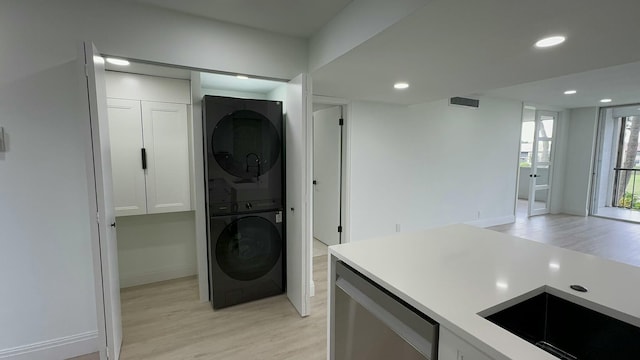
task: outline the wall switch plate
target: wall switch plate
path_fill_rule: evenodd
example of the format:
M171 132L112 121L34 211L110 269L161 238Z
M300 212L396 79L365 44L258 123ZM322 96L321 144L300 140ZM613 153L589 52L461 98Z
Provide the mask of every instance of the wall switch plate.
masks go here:
M0 152L5 152L6 150L5 139L4 132L4 128L2 127L0 127Z

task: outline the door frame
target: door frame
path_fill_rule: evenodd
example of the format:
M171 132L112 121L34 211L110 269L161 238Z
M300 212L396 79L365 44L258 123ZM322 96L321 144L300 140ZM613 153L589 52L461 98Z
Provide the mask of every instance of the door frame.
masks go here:
M536 108L535 111L534 137L533 142L532 153L531 172L529 182L528 209L528 217L550 213L553 183L553 175L555 163L555 154L557 146L557 134L556 130L558 126L558 122L560 117L560 112L556 111ZM536 180L537 174L534 174L534 169L537 169L537 161L535 158L538 149L539 131L539 127L541 124L540 118L545 115L554 117L551 139L551 146L548 163L548 177L546 187L547 192L545 202L545 208L541 210L534 209L535 201L536 199L535 194L537 190L546 190L544 189L536 189Z
M120 290L119 281L119 271L116 266L117 280L112 278L113 270L109 260L114 258L109 253L109 232L115 232L115 207L112 212L106 210L108 205L112 205L112 201L107 201L107 195L110 191L110 183L105 186L102 147L100 131L100 119L106 115L106 93L100 93L101 84L94 70L97 50L95 44L90 41L79 42L77 63L81 69L82 81L82 87L85 91L86 98L83 107L88 117L86 159L90 214L89 219L93 260L93 270L96 299L98 349L100 360L118 359L122 345L121 304L119 293L116 307L109 291L115 284ZM100 114L100 96L104 96L105 114ZM114 328L113 322L114 316L118 322ZM112 214L113 220L106 217ZM105 65L100 65L103 72ZM111 348L115 354L110 354ZM114 234L113 240L117 241Z
M89 93L85 61L85 43L80 42L78 46L78 71L80 75L80 79L82 91L86 91L87 98L82 102L82 110L89 120L85 124L85 138L87 139L85 148L86 174L89 186L87 188L89 195L89 208L91 212L89 220L91 237L94 283L94 287L96 302L98 353L100 360L107 360L107 346L106 319L104 297L104 290L102 282L102 263L100 235L97 221L98 203L98 192L96 188L95 163L93 152L94 141L92 135L92 129L91 116L88 97Z
M559 151L561 158L565 150L558 150L560 148L565 145L566 139L563 138L566 134L567 109L554 106L543 105L538 103L528 102L523 101L520 114L520 130L518 134L518 141L516 161L516 184L515 189L513 210L515 219L518 219L518 194L520 183L520 177L521 173L520 166L520 155L522 134L521 133L523 125L524 113L525 109L531 109L535 111L548 111L557 113L557 118L554 127L554 140L555 146L552 147L553 161L552 168L556 168L558 161L556 151ZM554 201L554 195L550 193L550 199L548 205L550 212L556 205ZM560 184L553 183L553 182L558 180L552 180L552 187L556 187ZM528 206L528 198L527 200L527 208ZM529 181L529 178L524 181Z
M350 243L350 192L351 186L350 182L351 168L350 144L351 130L351 102L347 99L317 95L313 95L312 103L316 104L342 106L342 116L344 120L342 137L343 145L341 157L342 171L341 185L342 189L341 194L341 217L342 231L341 244ZM316 150L313 142L313 136L311 136L311 146L312 152ZM311 241L314 240L312 235ZM311 157L313 160L313 152ZM311 216L314 216L313 211ZM313 228L311 230L313 235Z

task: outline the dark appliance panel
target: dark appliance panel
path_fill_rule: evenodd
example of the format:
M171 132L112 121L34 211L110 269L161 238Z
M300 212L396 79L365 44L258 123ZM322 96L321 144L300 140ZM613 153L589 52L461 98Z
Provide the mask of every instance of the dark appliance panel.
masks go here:
M281 210L268 212L210 217L210 233L209 254L211 301L214 309L217 309L269 296L280 294L284 292L284 281L283 262L285 246L282 227L283 221Z
M210 215L221 215L248 212L256 212L277 209L282 209L283 178L282 103L274 101L230 98L214 96L205 96L203 102L205 125L205 145L207 153L207 175L209 194Z

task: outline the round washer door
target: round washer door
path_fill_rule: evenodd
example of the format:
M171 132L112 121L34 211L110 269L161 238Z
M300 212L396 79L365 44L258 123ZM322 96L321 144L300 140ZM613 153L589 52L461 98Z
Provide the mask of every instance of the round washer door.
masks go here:
M278 160L281 152L281 142L277 130L268 118L257 112L249 110L239 110L225 116L214 128L211 141L211 145L215 160L223 170L237 177L248 179L258 177L268 172Z
M223 272L233 279L247 281L259 278L267 274L276 264L281 255L282 247L282 239L276 227L266 219L256 216L247 216L230 223L220 234L217 240L215 251L217 263Z

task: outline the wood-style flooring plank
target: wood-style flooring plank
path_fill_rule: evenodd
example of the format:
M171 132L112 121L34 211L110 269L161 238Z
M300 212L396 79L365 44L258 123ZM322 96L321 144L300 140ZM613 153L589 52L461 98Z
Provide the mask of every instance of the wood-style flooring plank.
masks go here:
M314 257L314 278L316 295L311 300L311 316L304 318L300 317L285 295L281 295L213 311L208 303L200 303L198 298L196 277L179 279L125 289L121 292L124 338L121 360L142 359L292 359L326 359L326 315L327 267L326 256Z
M489 229L540 242L561 247L636 266L640 266L640 228L639 224L590 216L586 217L559 214L553 215L536 216L529 218L522 216L518 217L515 223L491 227Z

